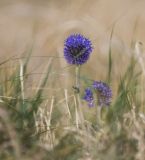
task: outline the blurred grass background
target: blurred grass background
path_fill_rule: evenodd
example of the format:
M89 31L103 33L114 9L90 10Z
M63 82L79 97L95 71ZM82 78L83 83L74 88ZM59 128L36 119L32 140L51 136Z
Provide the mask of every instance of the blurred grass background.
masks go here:
M93 0L89 1L85 0L76 0L72 1L68 0L22 0L5 1L1 0L0 5L0 97L0 160L29 160L33 159L40 160L105 160L109 159L116 160L144 160L145 150L145 133L144 80L145 73L144 66L144 44L145 38L144 34L145 22L145 0ZM74 67L68 65L63 58L63 50L64 40L70 33L80 33L91 39L94 47L93 53L88 62L81 69L82 80L87 79L104 80L108 79L109 65L109 54L111 59L110 78L110 84L113 91L113 101L111 106L102 110L100 121L99 114L96 107L89 109L86 104L82 101L82 110L84 118L81 122L82 126L78 129L76 125L76 117L80 114L76 107L74 94L72 88L74 81ZM83 81L82 88L86 85Z
M6 0L0 2L0 16L1 20L0 27L0 50L1 60L5 59L7 56L20 55L27 51L27 49L33 47L33 55L46 56L54 55L59 56L63 56L63 44L65 37L71 33L80 33L84 34L88 37L93 41L94 49L94 53L91 57L90 62L86 67L89 68L89 72L91 72L89 76L93 76L94 79L99 78L104 78L102 72L100 72L100 67L105 71L106 63L104 59L108 53L110 41L110 37L111 31L114 25L114 31L111 44L112 50L112 55L116 57L115 62L118 66L124 64L128 58L130 50L129 48L133 40L140 41L144 43L145 40L144 35L145 17L145 13L144 8L145 4L144 0L130 0L125 1L121 0L91 0L91 2L84 0L75 1L65 0L58 1L52 0L46 0L38 1L40 0L30 1L10 1ZM44 65L40 62L44 61L41 58L33 59L35 64L39 64ZM63 58L60 62L63 68L65 66ZM119 71L117 69L117 73L120 75ZM97 65L89 65L93 63ZM93 73L97 71L97 75ZM120 58L122 62L120 63Z

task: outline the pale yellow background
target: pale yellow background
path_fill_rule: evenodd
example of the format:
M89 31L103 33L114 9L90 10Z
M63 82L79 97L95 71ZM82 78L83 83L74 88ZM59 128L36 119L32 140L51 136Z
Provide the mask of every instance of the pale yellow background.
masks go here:
M126 61L132 52L130 48L132 40L137 41L141 41L144 45L145 41L145 0L38 0L29 0L25 1L19 0L0 0L0 53L1 61L6 58L13 55L20 55L26 52L33 46L33 56L39 55L42 56L63 56L63 47L64 39L71 33L81 33L90 38L92 41L94 48L93 52L87 64L87 70L89 70L88 74L93 75L93 79L98 79L105 78L107 70L107 58L109 47L111 30L115 23L113 38L111 43L112 47L113 63L119 67L114 67L113 74L118 74L120 77L120 68L126 65ZM45 59L38 58L34 62L40 62L42 66ZM62 67L66 66L65 60L60 59L60 63Z

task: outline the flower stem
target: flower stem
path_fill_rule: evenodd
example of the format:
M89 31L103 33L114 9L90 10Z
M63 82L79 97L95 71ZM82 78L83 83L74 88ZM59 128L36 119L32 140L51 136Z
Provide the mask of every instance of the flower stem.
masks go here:
M77 109L80 121L81 124L80 124L83 130L84 128L85 130L84 126L84 120L83 113L81 107L81 103L79 94L80 92L80 65L77 65L75 69L75 87L76 91L75 89L76 104Z
M77 65L75 69L75 88L77 93L79 93L80 89L80 65Z
M80 96L80 65L78 65L77 67L76 65L75 72L75 89L76 89L74 93L75 93L74 95L75 99L75 103L76 117L76 128L77 128L79 133L82 134L82 132L86 135L90 134L88 133L88 129L85 123L84 115L83 114L81 101ZM88 140L87 138L84 138L84 144L87 149L89 149Z
M100 126L102 121L101 117L101 113L102 107L101 106L97 106L97 122Z

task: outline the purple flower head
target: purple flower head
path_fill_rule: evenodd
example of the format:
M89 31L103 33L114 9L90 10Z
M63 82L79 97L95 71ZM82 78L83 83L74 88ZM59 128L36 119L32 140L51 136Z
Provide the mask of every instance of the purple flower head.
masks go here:
M98 104L101 106L109 106L111 102L112 95L112 91L109 86L105 83L100 81L94 81L93 86L93 87L97 92Z
M85 90L85 94L83 98L85 100L88 102L88 106L91 107L95 106L94 105L94 100L92 90L90 88L86 88Z
M92 44L90 40L84 37L83 35L79 34L74 34L70 35L65 41L64 46L64 56L66 60L69 64L81 65L85 63L88 60L93 48L92 49Z

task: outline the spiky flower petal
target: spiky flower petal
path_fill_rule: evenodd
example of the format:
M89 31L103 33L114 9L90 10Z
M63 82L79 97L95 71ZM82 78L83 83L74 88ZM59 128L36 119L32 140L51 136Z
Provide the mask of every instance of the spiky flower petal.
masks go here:
M112 91L109 86L105 83L100 81L94 81L93 86L93 87L97 93L98 103L100 106L109 106L111 102L112 95Z
M92 51L92 45L91 41L87 38L86 39L83 35L79 34L74 34L70 35L65 41L64 46L64 56L66 60L69 64L80 65L84 64L89 58L90 55Z
M92 90L90 88L86 88L85 90L85 94L83 98L85 100L88 102L88 106L91 107L95 106L94 105L94 100Z

